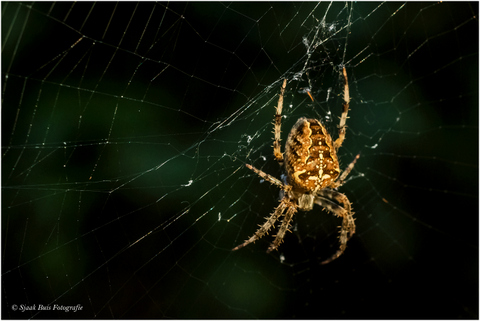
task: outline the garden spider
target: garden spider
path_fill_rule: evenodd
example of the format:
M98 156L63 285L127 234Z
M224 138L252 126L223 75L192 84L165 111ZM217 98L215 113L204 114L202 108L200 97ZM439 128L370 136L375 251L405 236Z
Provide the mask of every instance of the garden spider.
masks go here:
M279 218L286 211L281 225L267 252L277 249L282 242L293 216L298 210L311 211L315 203L337 216L343 218L339 239L340 245L336 253L320 263L326 264L336 259L345 251L347 242L355 232L355 226L351 204L345 195L337 191L353 168L360 155L359 153L355 158L341 174L337 153L345 138L347 117L350 99L347 75L345 67L343 67L344 89L344 96L343 111L340 119L339 130L339 137L334 141L320 121L315 119L300 118L292 128L285 145L285 154L281 153L280 141L281 119L284 95L287 82L286 78L282 85L275 116L274 129L274 156L281 166L285 165L286 183L246 163L248 168L267 181L283 189L283 197L275 210L252 236L242 244L232 250L237 250L257 240L265 235Z

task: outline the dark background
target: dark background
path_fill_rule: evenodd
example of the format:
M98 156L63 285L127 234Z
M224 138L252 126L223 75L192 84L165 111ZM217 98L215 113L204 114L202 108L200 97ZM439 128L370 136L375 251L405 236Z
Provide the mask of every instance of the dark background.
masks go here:
M478 318L478 3L197 3L17 3L2 2L2 318L301 318L336 319L383 318ZM264 253L275 232L238 252L230 250L252 234L277 204L278 190L261 181L243 166L248 162L279 178L281 174L271 152L273 111L282 79L289 78L284 113L283 139L297 118L307 115L321 119L334 134L341 105L342 89L339 71L344 64L347 68L352 99L346 141L339 154L342 168L361 152L350 180L341 189L354 204L357 230L342 258L322 267L319 262L335 251L338 221L319 209L299 214L279 253ZM82 305L80 312L39 311L38 305ZM318 45L306 66L305 40ZM310 86L317 102L311 103L301 89ZM36 305L33 311L14 310L21 305Z

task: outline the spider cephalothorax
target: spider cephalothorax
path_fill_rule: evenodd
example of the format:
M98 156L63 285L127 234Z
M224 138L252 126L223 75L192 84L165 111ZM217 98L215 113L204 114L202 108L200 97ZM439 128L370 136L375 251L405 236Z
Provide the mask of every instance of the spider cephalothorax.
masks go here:
M285 145L285 155L281 154L280 143L281 115L283 104L283 99L287 81L283 82L275 116L275 129L274 152L275 157L280 164L284 166L287 179L286 184L272 176L248 164L246 166L263 178L283 190L283 197L275 211L257 231L254 235L232 250L237 250L257 240L267 233L282 214L286 211L284 218L275 239L270 246L267 252L277 249L281 243L293 217L297 210L308 211L313 209L314 203L321 206L335 215L343 218L340 234L340 247L334 255L321 263L326 264L337 258L344 252L348 240L355 232L355 226L351 204L347 197L335 190L342 185L345 179L352 169L359 156L358 154L342 174L336 153L345 138L347 113L348 115L350 97L346 69L343 67L344 89L344 98L343 109L339 127L339 136L334 142L326 129L319 120L301 117L292 128Z

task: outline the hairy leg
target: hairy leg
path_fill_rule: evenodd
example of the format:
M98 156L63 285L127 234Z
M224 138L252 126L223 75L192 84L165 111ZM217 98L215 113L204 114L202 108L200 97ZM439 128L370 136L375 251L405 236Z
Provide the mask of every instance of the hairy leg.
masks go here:
M234 248L233 251L237 250L259 239L269 232L268 231L274 226L274 224L281 215L284 212L288 205L288 199L283 199L273 213L271 215L264 224L260 226L260 228L256 231L254 235L247 240L242 244Z
M274 185L275 185L284 190L286 190L288 189L286 185L282 182L276 178L252 166L248 164L246 164L247 168L248 168L253 171L258 175L267 181Z
M338 179L329 187L333 188L337 188L343 185L344 182L346 178L353 169L357 160L359 159L360 155L358 153L354 159L342 173Z
M355 225L353 215L354 214L351 210L351 204L347 197L343 194L330 190L323 190L318 193L318 197L316 198L315 203L321 206L330 212L337 216L342 218L342 224L340 232L339 240L340 246L336 253L329 258L321 262L321 264L326 264L336 259L344 252L346 248L347 242L355 232ZM341 206L332 201L332 199L344 205Z
M287 231L294 214L295 214L297 210L296 205L290 202L286 204L288 208L281 226L279 229L278 233L276 235L275 239L270 246L267 251L267 253L271 252L272 250L276 250L280 245L282 242L286 232Z
M281 151L280 141L281 125L281 118L283 106L283 102L285 90L287 82L287 79L285 79L282 85L280 94L276 110L274 126L274 141L273 145L274 149L274 155L276 159L280 164L283 163L283 155Z
M335 142L334 143L336 151L342 144L345 138L346 128L346 123L349 107L350 97L349 92L349 88L347 75L345 67L343 67L343 71L342 69L344 80L344 98L343 109L340 121L339 128L339 136Z

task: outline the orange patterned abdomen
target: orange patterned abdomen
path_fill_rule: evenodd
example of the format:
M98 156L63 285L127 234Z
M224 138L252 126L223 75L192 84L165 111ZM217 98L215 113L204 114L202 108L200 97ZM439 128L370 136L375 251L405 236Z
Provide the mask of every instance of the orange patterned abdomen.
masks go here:
M291 130L286 143L285 152L286 157L285 164L287 175L290 179L288 183L292 185L294 190L305 192L315 192L326 187L336 180L340 172L338 161L332 140L326 129L318 120L312 119L300 118Z

